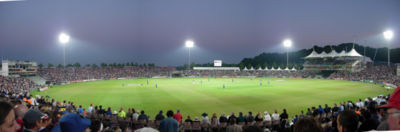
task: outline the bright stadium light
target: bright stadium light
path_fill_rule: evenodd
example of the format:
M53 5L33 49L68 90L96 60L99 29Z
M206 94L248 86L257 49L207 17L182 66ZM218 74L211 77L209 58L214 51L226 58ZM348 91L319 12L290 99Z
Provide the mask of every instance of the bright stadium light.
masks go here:
M289 39L287 39L283 41L283 45L288 48L292 46L292 41Z
M64 59L63 63L65 67L66 65L66 53L65 48L70 39L70 36L68 34L64 33L60 33L58 39L59 37L59 41L63 46L64 50L63 55Z
M188 48L189 52L189 56L188 59L189 57L188 62L188 70L190 70L190 49L194 47L194 42L192 40L188 40L185 42L185 46Z
M59 36L59 41L60 43L65 45L65 44L69 42L70 36L64 33L61 33Z
M287 58L287 62L286 66L288 69L288 58L289 58L288 54L288 50L292 45L292 41L289 39L287 39L283 41L283 46L286 47Z
M194 42L191 40L187 40L185 43L186 47L191 48L194 46Z
M390 45L389 41L393 38L394 34L392 30L387 30L384 32L383 33L384 38L388 41L389 45L388 43L388 66L390 66Z

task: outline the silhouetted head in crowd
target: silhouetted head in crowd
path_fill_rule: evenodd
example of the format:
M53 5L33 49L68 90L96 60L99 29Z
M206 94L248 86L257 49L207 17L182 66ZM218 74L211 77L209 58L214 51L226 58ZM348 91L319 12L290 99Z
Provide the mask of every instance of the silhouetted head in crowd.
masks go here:
M141 114L144 114L145 113L142 109L141 112Z
M338 127L339 132L353 132L357 130L359 121L357 114L353 111L351 111L345 110L340 113L337 119L337 125L338 123L337 129Z
M170 111L167 111L167 117L173 117L174 114L172 110L168 110Z
M12 105L9 103L4 101L0 101L0 132L16 132L19 127L15 119L15 114Z
M389 127L390 130L400 130L400 85L393 93L390 98L388 102L388 104L382 106L382 107L389 108L387 112L388 114L388 118L387 120Z
M323 130L321 126L315 119L311 118L303 118L296 121L296 122L294 126L294 132L323 132Z
M49 116L39 111L34 109L30 109L25 113L23 118L24 126L25 128L30 129L36 131L37 131L42 127L47 127L49 121L48 120Z

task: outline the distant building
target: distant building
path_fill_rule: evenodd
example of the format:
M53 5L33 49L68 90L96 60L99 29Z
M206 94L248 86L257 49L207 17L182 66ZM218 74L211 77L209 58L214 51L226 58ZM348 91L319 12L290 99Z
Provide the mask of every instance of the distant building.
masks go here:
M6 60L2 60L2 62L0 66L1 68L1 72L0 74L3 76L25 76L36 75L37 71L37 62L27 61L18 61Z

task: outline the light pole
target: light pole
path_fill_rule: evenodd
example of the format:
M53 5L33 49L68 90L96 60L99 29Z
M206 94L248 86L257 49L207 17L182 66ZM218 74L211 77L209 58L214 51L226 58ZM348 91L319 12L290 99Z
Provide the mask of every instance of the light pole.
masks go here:
M292 45L292 41L289 39L287 39L283 41L284 48L285 46L286 48L287 58L286 56L287 60L286 66L288 69L288 57L289 59L288 54L288 50Z
M189 52L189 56L188 65L188 70L190 70L190 49L194 47L194 42L192 40L188 40L185 42L185 46L188 48Z
M390 66L390 42L389 41L393 38L394 34L393 31L389 30L388 30L384 32L383 33L384 38L388 41L388 66Z
M66 65L66 53L65 49L68 42L69 42L70 36L64 33L60 33L59 37L59 41L63 46L64 49L63 54L64 59L63 64L65 68Z

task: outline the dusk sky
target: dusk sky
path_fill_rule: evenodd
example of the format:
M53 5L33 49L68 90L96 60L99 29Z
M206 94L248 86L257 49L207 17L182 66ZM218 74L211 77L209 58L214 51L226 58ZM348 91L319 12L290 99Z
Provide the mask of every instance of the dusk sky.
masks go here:
M49 63L56 64L63 64L63 47L58 41L58 33L65 32L71 36L71 40L66 47L67 63L79 62L82 64L122 62L155 63L156 65L169 66L184 65L188 60L188 49L184 47L185 40L190 39L195 42L195 46L191 51L191 60L197 63L207 63L219 58L225 63L239 63L244 57L253 57L263 52L285 52L286 50L282 45L283 39L290 38L294 43L290 51L306 48L310 48L314 45L324 46L323 45L353 42L373 47L385 47L390 43L391 47L400 47L400 0L335 0L329 1L319 0L189 0L59 0L28 0L12 2L0 2L0 57L12 60L30 60L45 64ZM395 34L393 40L389 42L384 40L381 33L387 29L392 29Z

